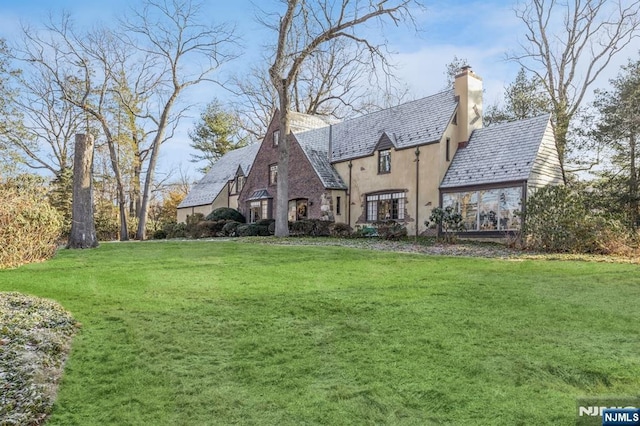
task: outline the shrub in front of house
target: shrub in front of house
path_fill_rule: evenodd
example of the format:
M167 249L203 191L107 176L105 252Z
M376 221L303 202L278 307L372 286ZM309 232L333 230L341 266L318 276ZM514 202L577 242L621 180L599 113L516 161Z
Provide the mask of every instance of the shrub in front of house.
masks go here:
M196 213L191 215L187 216L186 221L186 228L185 226L186 237L195 239L199 238L202 230L197 225L204 220L204 215L201 213Z
M223 227L221 232L223 236L232 237L238 236L237 235L237 231L236 233L238 226L242 224L240 222L232 221L227 221Z
M225 207L214 209L209 215L207 215L205 219L211 221L219 221L221 220L234 221L242 223L246 223L246 219L238 210L231 208Z
M432 210L429 220L424 222L427 228L438 228L441 232L441 238L448 243L454 243L457 238L457 232L464 230L463 219L462 215L456 211L450 206L444 208L436 207Z
M171 239L178 238L187 238L187 225L184 223L176 223L172 224L168 224L164 229L167 234L167 238Z
M624 255L632 253L635 249L631 236L625 230L623 225L619 221L612 218L607 218L589 211L584 195L565 186L548 186L540 189L527 199L527 209L522 233L525 247L530 249L555 252L610 254L619 254Z
M255 236L270 236L268 226L260 225L254 223L249 224L242 224L238 225L236 229L236 233L238 237Z
M152 239L157 240L166 239L167 237L167 233L164 228L163 229L159 229L153 232L152 237Z
M340 238L346 238L351 236L353 232L351 226L345 223L338 222L336 223L330 223L329 228L330 236Z
M222 233L224 226L229 222L226 220L219 220L215 221L209 220L205 220L200 222L196 225L198 238L207 238L218 237Z
M254 223L259 226L263 226L267 227L269 234L267 235L274 235L275 231L275 219L261 219Z
M291 236L310 236L314 237L323 236L330 236L330 225L334 222L325 221L317 219L307 219L293 222L289 222L289 230Z
M377 224L377 228L378 236L383 239L388 240L397 240L403 238L407 236L407 230L405 225L392 221L385 221Z

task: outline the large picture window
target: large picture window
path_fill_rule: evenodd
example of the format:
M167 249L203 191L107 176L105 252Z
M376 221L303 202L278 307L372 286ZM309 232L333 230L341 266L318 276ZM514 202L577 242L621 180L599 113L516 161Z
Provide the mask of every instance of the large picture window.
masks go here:
M518 213L521 209L522 193L522 187L516 187L496 188L483 190L448 193L443 194L443 208L451 206L462 215L465 231L514 231L520 229L521 222Z
M366 199L367 209L367 221L370 222L390 220L404 220L406 197L404 192L397 192L395 193L386 193L367 195Z

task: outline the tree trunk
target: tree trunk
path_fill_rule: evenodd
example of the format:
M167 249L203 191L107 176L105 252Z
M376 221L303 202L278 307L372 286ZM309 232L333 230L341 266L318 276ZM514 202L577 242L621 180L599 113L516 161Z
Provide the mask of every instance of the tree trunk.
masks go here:
M77 134L75 140L72 211L72 219L71 230L69 240L67 247L73 249L94 248L98 246L94 218L92 190L92 173L94 146L94 141L92 135Z
M118 161L118 157L115 144L110 132L107 132L107 126L103 123L103 129L107 137L107 142L110 155L110 159L116 182L119 209L120 223L120 241L129 241L128 231L126 197L119 164Z
M277 191L275 223L275 230L274 235L277 237L289 237L288 218L288 180L289 176L288 172L289 158L290 131L289 112L289 100L288 85L284 79L279 89L280 110L279 129L281 137L278 146L279 158L278 162L277 183Z
M163 140L167 124L169 121L169 115L173 105L181 92L182 88L176 84L172 95L168 100L164 107L163 112L158 124L158 130L152 143L149 163L145 179L144 187L142 195L142 200L138 214L138 226L135 238L141 241L146 239L146 227L151 195L151 188L158 159L161 145Z
M630 168L629 191L629 201L630 219L631 225L634 230L638 228L639 214L638 186L636 164L636 137L635 133L632 133L629 138L630 152Z

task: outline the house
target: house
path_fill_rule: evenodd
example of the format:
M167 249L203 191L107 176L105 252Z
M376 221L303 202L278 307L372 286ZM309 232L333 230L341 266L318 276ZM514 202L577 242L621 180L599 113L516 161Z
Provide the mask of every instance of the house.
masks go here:
M427 231L425 223L434 207L451 205L463 214L468 233L484 235L497 234L516 229L519 225L517 211L523 208L528 192L545 184L562 182L562 175L548 115L482 129L482 79L466 66L456 77L453 88L427 97L342 122L327 122L317 117L293 113L290 143L288 213L289 221L311 218L347 223L353 227L374 226L378 221L391 220L405 224L410 235L420 235ZM279 121L276 113L258 149L235 205L251 222L275 216L277 194L278 146L280 142Z
M462 214L464 226L469 235L485 235L519 230L521 223L519 212L523 211L527 196L539 188L552 184L562 184L561 169L550 119L550 114L509 123L505 123L474 131L467 147L458 151L440 186L440 203L443 207L452 206Z
M183 201L178 205L177 214L177 223L186 222L188 216L198 213L202 213L205 217L215 209L221 207L227 207L238 208L237 198L243 187L246 177L249 173L260 144L252 144L245 147L228 152L217 161L199 182L195 184Z

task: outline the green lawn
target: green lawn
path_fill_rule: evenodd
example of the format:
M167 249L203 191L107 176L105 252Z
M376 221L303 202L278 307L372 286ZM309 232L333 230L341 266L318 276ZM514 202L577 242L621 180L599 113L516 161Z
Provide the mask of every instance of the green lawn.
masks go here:
M587 396L635 396L640 394L640 272L637 265L532 260L516 261L435 257L334 247L275 246L242 242L153 242L105 244L93 251L62 251L50 262L0 272L0 291L18 291L57 300L83 325L75 340L50 425L365 424L528 424L576 424L576 398Z

